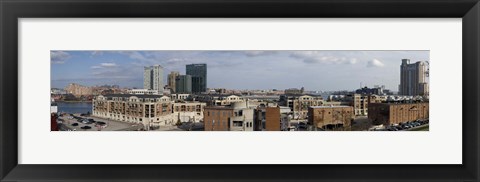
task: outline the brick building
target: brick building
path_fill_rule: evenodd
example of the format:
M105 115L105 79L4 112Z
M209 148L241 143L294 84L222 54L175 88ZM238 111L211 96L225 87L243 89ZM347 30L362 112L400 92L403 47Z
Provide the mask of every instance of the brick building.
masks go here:
M93 91L91 87L83 86L78 84L72 83L71 83L67 86L66 86L64 90L65 90L67 94L71 94L77 97L79 96L86 95L92 95L93 93Z
M420 103L373 103L369 104L369 109L368 118L371 119L374 125L381 125L379 124L389 125L402 123L419 119L425 119L429 118L429 102L422 102Z
M345 127L349 127L350 126L355 114L354 111L353 107L349 106L311 106L313 107L309 107L308 114L308 122L311 123L318 128L323 128L328 125L341 125Z
M280 109L279 107L266 107L265 110L265 129L268 131L280 131L281 129Z
M229 124L230 118L234 116L234 109L230 107L220 106L208 106L204 108L204 123L205 131L229 131L230 127Z

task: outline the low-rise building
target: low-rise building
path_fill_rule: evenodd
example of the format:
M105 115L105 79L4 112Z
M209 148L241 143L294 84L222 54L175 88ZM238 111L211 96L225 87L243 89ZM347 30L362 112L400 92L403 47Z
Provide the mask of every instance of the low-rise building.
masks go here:
M180 102L176 103L173 103L173 115L176 117L177 123L178 121L183 122L199 122L203 121L203 117L204 109L206 105L206 103L196 102Z
M353 107L349 106L311 106L313 107L309 107L308 115L308 122L312 124L313 124L314 127L320 128L324 128L329 125L333 125L347 127L351 126L351 123L354 117L354 112Z
M260 105L255 109L254 114L254 130L257 131L287 131L290 125L290 121L292 114L291 110L289 107L279 106L270 106Z
M195 94L197 95L193 95L187 100L193 100L207 103L207 106L229 106L233 103L240 102L244 102L245 100L242 96L238 95L229 95L209 94Z
M368 103L382 103L387 102L388 96L386 95L369 95L368 98Z
M176 121L174 119L172 112L172 103L169 97L160 95L142 95L120 94L114 94L110 95L100 95L93 98L92 105L92 115L97 117L119 121L133 123L141 123L147 130L151 127L155 127L169 125L174 125Z
M280 108L278 107L266 107L265 110L265 130L268 131L281 131L282 127L281 123L281 119Z
M204 108L204 130L207 131L229 131L230 128L229 123L230 125L230 118L234 116L234 110L232 107L222 106L208 106Z
M93 91L91 87L89 87L81 85L75 83L71 83L67 86L66 86L64 90L68 93L66 94L71 94L75 96L75 97L87 95L92 95L93 93Z
M384 88L386 87L382 86L376 86L373 88L364 87L356 90L355 92L356 94L367 95L373 95L371 94L378 95L384 95Z
M291 108L293 112L293 119L299 119L297 120L307 119L308 107L313 106L323 106L325 101L323 99L320 95L282 95L280 96L280 100L279 102L281 106L286 106Z
M368 110L369 96L360 94L348 93L349 94L341 95L334 95L329 97L329 101L334 102L340 102L342 106L343 105L353 106L355 116L367 116L368 114Z
M303 94L304 92L304 88L302 87L301 89L293 88L285 89L285 94Z
M144 89L131 89L126 91L127 94L142 95L159 95L158 90Z
M187 100L190 96L190 94L171 94L170 96L172 101L183 101Z
M241 96L237 95L229 95L227 96L217 98L219 99L214 100L214 105L221 106L227 106L233 104L231 103L243 102L245 101Z
M230 117L230 131L253 131L254 129L254 108L255 106L250 107L248 101L246 102L237 102L232 104L233 112L234 112L234 116Z
M373 103L369 104L369 110L368 117L374 125L381 125L379 124L387 125L391 125L403 123L411 121L414 121L418 119L429 119L429 102L420 102L418 103Z
M347 95L347 98L349 98L354 109L354 112L356 116L367 116L368 114L368 96L360 94L353 94L351 95Z
M55 113L55 115L58 111L58 107L57 104L56 104L54 99L51 99L51 110L50 108L51 112L51 113Z

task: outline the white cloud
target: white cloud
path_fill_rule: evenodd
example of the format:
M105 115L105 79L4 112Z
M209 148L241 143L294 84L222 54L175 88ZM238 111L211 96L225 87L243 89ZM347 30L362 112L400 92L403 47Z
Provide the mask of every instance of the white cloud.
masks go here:
M151 61L155 61L153 59L149 58L145 55L143 54L139 51L118 51L118 53L126 55L128 55L129 58L133 60L143 61L147 61L147 62Z
M91 69L98 69L111 68L119 66L117 64L112 62L107 62L109 63L101 63L98 65L91 66Z
M317 63L338 64L354 64L357 62L357 58L352 57L348 57L336 55L332 53L327 53L323 51L295 51L290 54L290 57L301 59L306 63Z
M91 56L96 56L99 55L97 56L103 55L104 51L92 51L91 54Z
M54 64L61 64L65 63L65 61L71 58L71 55L69 53L62 51L51 51L50 53L51 59L51 63Z
M100 65L103 67L111 67L118 66L114 63L101 63Z
M385 64L381 62L381 61L377 59L375 59L368 61L367 66L368 67L384 67L385 65Z
M273 54L276 52L274 51L255 51L251 50L253 51L244 51L245 55L249 56L250 57L261 56Z
M350 64L354 64L357 63L357 59L356 58L352 58L348 61L350 61Z

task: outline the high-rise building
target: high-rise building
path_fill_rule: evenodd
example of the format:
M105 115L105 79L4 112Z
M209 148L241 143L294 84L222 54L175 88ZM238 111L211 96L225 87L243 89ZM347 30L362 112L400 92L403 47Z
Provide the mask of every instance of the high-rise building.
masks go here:
M402 63L400 67L400 78L399 93L400 95L417 96L419 95L424 96L428 95L428 84L426 80L427 65L422 61L410 64L410 59L402 59Z
M153 76L152 72L151 67L144 67L144 89L152 89L153 87L152 82L153 84L152 80L153 80L152 76Z
M158 90L158 93L163 93L163 85L164 87L163 80L163 67L162 67L159 65L153 65L155 66L145 67L144 68L144 89Z
M207 65L205 64L188 64L190 65L186 65L186 75L191 75L192 79L192 92L197 93L206 92L207 86Z
M168 80L167 80L169 88L171 89L172 93L176 93L176 78L180 75L179 72L173 71L168 75Z
M175 91L176 89L176 93L191 93L192 91L192 79L190 75L180 75L176 77L175 86L176 86Z

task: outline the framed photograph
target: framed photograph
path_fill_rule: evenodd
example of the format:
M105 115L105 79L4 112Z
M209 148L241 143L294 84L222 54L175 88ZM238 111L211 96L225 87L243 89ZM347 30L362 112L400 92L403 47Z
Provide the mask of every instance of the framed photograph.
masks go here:
M479 5L477 0L355 1L314 0L310 1L210 1L176 1L150 0L137 2L129 0L109 1L69 0L7 1L0 1L1 21L0 128L1 132L0 179L4 181L82 181L127 180L192 181L196 180L251 181L479 181L479 129L478 119Z

